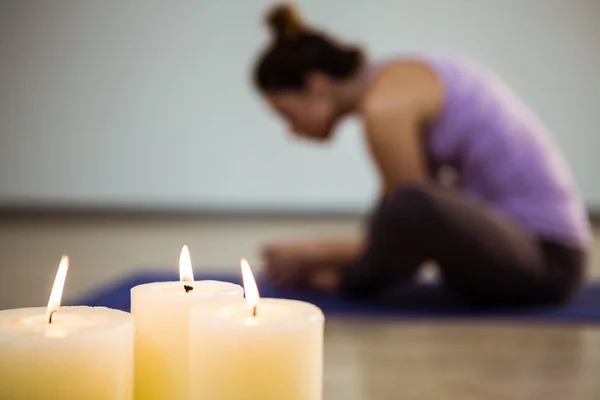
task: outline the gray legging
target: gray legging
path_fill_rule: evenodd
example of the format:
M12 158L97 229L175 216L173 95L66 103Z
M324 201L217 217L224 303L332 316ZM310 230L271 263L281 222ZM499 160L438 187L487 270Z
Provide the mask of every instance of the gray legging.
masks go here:
M356 263L344 269L340 290L342 295L352 298L374 298L389 288L411 280L422 263L431 259L439 265L443 281L461 299L472 306L483 307L499 307L558 303L568 300L578 289L583 279L586 256L585 249L574 248L554 242L532 237L516 224L482 205L473 203L456 191L438 185L415 185L398 191L390 198L381 203L372 218L369 227L369 237L365 250Z

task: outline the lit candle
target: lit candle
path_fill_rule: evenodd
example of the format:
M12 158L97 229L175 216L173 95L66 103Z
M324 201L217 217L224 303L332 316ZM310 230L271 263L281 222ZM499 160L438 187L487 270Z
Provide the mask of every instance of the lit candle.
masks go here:
M168 282L158 282L136 286L131 291L131 310L135 320L136 333L135 352L135 399L156 400L188 399L189 381L188 377L189 351L188 341L189 335L189 309L194 305L212 303L220 299L243 299L243 287L231 283L215 281L194 281L191 261L188 248L184 246L181 252L179 263L180 281Z
M318 307L304 302L281 299L260 299L258 290L250 268L246 260L242 260L242 272L247 302L235 300L220 303L214 307L196 306L190 312L190 371L191 377L190 400L242 400L249 399L272 400L322 400L323 343L324 315Z
M129 313L102 307L60 307L62 292L68 268L69 260L65 255L61 260L47 307L26 308L0 311L0 399L88 400L131 400L133 393L133 342L134 334L133 319Z

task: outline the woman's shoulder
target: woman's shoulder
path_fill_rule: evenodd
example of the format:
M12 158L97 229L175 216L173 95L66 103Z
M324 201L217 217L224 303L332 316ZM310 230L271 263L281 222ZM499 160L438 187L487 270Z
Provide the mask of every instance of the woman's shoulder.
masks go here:
M361 106L361 113L365 116L373 116L385 112L407 112L419 114L428 114L434 112L441 102L443 95L442 83L434 69L421 57L402 55L375 62L368 66L368 85Z

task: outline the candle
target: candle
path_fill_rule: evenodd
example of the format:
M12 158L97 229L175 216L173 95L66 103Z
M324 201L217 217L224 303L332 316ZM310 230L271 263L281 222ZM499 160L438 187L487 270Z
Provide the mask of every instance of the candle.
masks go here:
M189 387L188 366L189 362L188 351L189 309L195 305L214 302L220 299L243 299L243 287L231 283L214 281L194 281L189 249L185 245L181 252L179 265L180 273L180 281L170 282L159 282L135 286L131 291L131 310L135 320L136 333L135 338L135 398L146 400L178 399L187 400Z
M0 311L0 399L20 400L25 399L66 400L131 400L133 393L133 319L129 313L102 307L59 307L69 262L68 257L64 256L61 260L47 307L35 307Z
M310 303L281 299L261 299L249 266L246 260L242 260L242 273L246 295L246 302L235 300L220 303L213 307L197 306L190 310L190 371L191 377L190 400L242 400L249 399L272 400L322 400L323 340L324 316L320 309Z

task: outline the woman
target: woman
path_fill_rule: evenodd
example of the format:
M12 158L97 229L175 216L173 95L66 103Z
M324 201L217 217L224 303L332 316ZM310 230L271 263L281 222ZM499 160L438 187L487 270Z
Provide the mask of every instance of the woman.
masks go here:
M305 24L290 5L278 5L267 15L273 38L255 66L255 84L271 108L285 120L295 134L304 138L322 141L329 139L340 118L353 114L363 120L365 141L381 178L381 199L372 216L364 239L317 240L295 243L270 244L263 250L267 273L282 285L306 284L353 298L366 299L375 298L392 286L410 281L424 261L433 260L438 264L444 283L466 302L476 306L511 306L560 303L569 299L579 287L584 275L589 229L585 209L572 182L568 169L543 125L498 78L481 67L463 59L434 55L400 56L377 63L370 63L359 48L344 44ZM437 178L441 170L452 166L458 177L455 186L442 185Z

